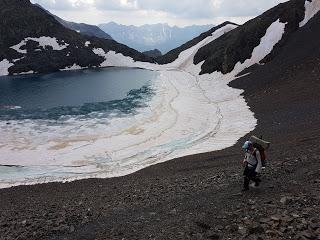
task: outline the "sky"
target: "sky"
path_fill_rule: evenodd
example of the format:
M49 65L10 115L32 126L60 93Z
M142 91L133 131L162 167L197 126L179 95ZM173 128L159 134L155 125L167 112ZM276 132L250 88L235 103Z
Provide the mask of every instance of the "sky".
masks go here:
M167 23L172 26L174 25L181 26L200 24L218 24L227 20L241 24L271 8L272 7L287 0L31 0L32 3L37 3L56 15L68 21L81 22L91 24L95 24L106 23L112 21L122 24L129 25L138 25L160 23Z

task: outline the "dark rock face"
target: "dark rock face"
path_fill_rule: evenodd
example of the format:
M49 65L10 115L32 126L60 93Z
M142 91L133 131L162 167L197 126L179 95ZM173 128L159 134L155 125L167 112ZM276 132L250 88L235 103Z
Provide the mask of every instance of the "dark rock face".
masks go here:
M200 49L195 56L194 61L195 64L205 61L202 67L201 74L210 73L215 71L219 71L223 73L227 73L232 71L237 62L243 63L245 60L250 58L252 53L253 49L259 45L261 39L265 34L268 28L271 24L279 19L281 23L286 23L285 32L281 41L277 43L273 50L262 62L267 62L273 59L288 40L292 33L299 29L299 23L303 20L305 11L305 0L293 0L282 4L281 4L271 9L260 16L233 30L205 46Z
M197 37L189 41L181 46L170 51L166 54L156 59L158 63L163 64L171 63L172 62L177 59L180 53L192 47L200 42L206 38L219 29L229 24L236 25L238 25L230 22L225 22L222 24L212 28L208 31L203 33Z
M112 51L131 57L137 61L152 61L152 59L139 52L124 45L120 44L113 40L104 39L95 37L84 36L74 31L64 27L52 16L42 9L30 3L30 0L0 0L0 61L5 59L15 64L8 69L10 74L32 71L39 73L44 73L56 71L75 64L84 67L90 68L99 66L105 59L93 52L93 48L102 48L105 52ZM27 40L26 45L19 48L22 50L27 50L25 54L9 48L18 44L27 37L38 38L43 36L57 39L57 43L67 45L63 50L54 50L51 46L41 47L38 42L31 40Z
M155 50L152 50L144 52L142 53L149 57L156 58L162 56L161 50L160 52L158 49L153 49Z

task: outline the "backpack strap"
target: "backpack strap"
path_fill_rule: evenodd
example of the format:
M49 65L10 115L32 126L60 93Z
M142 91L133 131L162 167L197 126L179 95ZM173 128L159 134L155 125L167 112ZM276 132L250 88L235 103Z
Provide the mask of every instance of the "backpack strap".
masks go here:
M254 150L252 154L257 160L256 153L258 150L257 148L256 148L254 148Z
M258 160L256 154L257 151L261 152L256 148L255 148L252 154L255 158L256 160L256 165L258 165Z

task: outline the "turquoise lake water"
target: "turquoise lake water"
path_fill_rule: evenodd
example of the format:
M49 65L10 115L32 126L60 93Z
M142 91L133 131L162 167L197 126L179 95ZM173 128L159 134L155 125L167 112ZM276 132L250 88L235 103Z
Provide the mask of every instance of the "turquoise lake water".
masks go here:
M83 115L87 117L92 113L108 114L115 109L125 114L130 113L139 107L143 106L152 93L150 86L152 82L157 76L156 72L140 69L118 68L107 68L109 69L93 70L68 71L42 75L9 76L0 77L0 120L44 119L58 119L63 116L68 115Z

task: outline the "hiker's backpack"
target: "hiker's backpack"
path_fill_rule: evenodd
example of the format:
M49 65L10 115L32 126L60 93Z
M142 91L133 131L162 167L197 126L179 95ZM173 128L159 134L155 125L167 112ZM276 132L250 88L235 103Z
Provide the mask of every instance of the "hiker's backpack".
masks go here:
M259 151L261 159L262 165L264 168L266 164L266 155L265 150L261 145L257 143L253 143L253 147Z
M269 148L271 143L266 141L262 139L262 137L259 138L255 136L251 136L250 139L250 140L253 144L253 147L259 150L261 158L263 168L266 164L266 155L265 151Z

